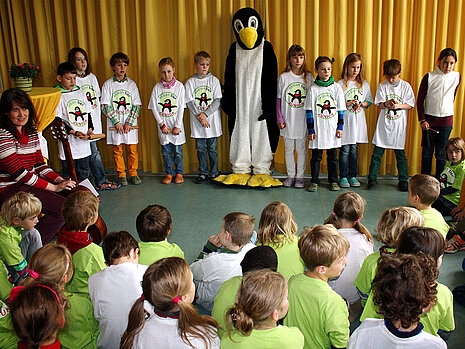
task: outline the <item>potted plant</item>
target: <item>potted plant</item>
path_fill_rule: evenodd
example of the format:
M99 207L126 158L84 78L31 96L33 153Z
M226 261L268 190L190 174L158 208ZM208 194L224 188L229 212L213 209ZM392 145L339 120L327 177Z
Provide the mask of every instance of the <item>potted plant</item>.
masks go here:
M25 91L26 92L30 92L32 88L32 80L38 75L40 70L39 66L29 63L20 63L18 64L12 64L10 68L10 77L15 80L15 86Z

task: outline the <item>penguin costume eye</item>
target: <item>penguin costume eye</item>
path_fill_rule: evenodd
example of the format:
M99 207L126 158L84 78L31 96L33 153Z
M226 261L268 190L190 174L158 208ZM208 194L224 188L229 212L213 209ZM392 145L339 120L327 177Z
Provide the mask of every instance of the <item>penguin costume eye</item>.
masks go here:
M236 19L234 22L234 28L237 33L239 33L244 27L244 26L240 19Z
M258 21L257 17L253 16L251 16L248 21L248 26L254 28L254 29L258 29Z

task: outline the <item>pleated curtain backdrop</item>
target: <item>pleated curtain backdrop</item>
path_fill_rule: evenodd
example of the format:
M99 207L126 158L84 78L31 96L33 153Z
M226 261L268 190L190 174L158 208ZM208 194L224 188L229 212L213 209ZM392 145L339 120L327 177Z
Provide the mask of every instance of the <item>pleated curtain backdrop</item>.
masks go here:
M101 84L113 75L108 62L112 54L119 51L127 53L131 59L127 75L138 83L143 105L140 118L139 143L139 167L146 172L162 172L163 168L156 123L151 112L147 108L152 88L159 79L158 60L170 55L176 63L176 78L184 83L194 72L192 55L201 49L209 52L212 58L211 71L223 82L224 66L230 44L235 40L231 25L231 17L240 7L252 6L261 14L265 29L265 36L274 46L280 71L285 68L285 56L290 45L299 44L306 48L308 68L314 73L313 61L320 55L334 56L333 75L339 80L345 56L353 51L363 55L365 76L374 96L378 84L383 80L382 64L385 59L398 58L402 65L401 78L410 83L416 95L422 78L429 71L434 70L439 52L447 46L457 50L458 60L455 70L463 73L465 53L464 32L465 8L461 0L259 0L36 0L1 0L0 5L0 65L2 81L5 88L14 86L8 72L11 63L32 62L41 66L41 76L33 82L35 86L52 86L56 84L56 66L66 60L68 49L78 45L87 51L92 70ZM421 160L421 133L415 109L409 112L406 151L411 175L419 172ZM190 138L189 115L186 109L184 120L187 142L183 147L185 172L196 171L198 167L194 141ZM219 141L219 165L221 170L229 170L229 139L226 118L223 114L223 135ZM461 86L456 97L453 136L462 136L465 86ZM367 174L373 146L365 143L359 147L359 175ZM381 174L396 174L394 153L389 150L381 166ZM370 142L375 129L378 113L377 107L371 106L366 113ZM113 168L111 148L103 141L98 142L106 168ZM285 173L284 150L282 140L275 155L275 169ZM55 143L46 131L50 152L50 164L60 170Z

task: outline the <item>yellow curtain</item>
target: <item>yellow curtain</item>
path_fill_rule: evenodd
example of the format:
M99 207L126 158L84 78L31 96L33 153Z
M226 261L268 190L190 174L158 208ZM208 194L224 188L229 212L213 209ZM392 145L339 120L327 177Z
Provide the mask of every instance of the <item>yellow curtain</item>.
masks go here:
M402 65L401 78L409 82L416 94L423 75L434 69L439 52L446 47L453 47L458 53L457 71L462 72L464 67L465 47L463 34L465 30L465 9L461 0L255 0L33 0L2 0L0 4L0 24L2 30L0 44L0 67L5 88L12 87L13 83L8 74L9 66L16 62L32 62L41 66L41 76L33 82L35 86L54 86L57 64L66 60L68 49L78 45L87 51L92 70L101 84L113 74L108 62L113 52L122 51L130 56L129 75L138 85L143 103L139 144L140 168L147 172L161 172L163 168L155 120L147 107L152 88L159 79L157 63L162 57L171 56L176 64L176 78L184 83L194 72L192 61L195 51L206 50L212 57L211 70L222 82L225 62L230 44L235 40L231 25L231 18L235 11L244 6L254 7L261 15L264 22L266 37L274 46L280 71L284 69L286 52L291 44L300 44L307 50L307 66L314 72L313 62L318 55L325 55L336 58L333 67L335 79L339 78L345 56L352 52L359 52L364 58L365 75L374 96L378 84L382 81L382 64L385 59L398 58ZM419 173L421 158L421 134L414 109L409 112L408 131L406 149L410 174ZM226 118L223 114L224 135L219 140L219 169L228 170L229 139ZM459 88L455 104L454 136L461 135L465 124L461 117L464 107L464 86ZM197 170L197 159L193 140L189 136L184 148L184 166L186 172ZM359 147L359 174L367 174L372 148L371 143ZM381 166L381 173L396 173L394 154L388 151ZM373 105L366 113L370 140L374 132L378 112ZM101 140L99 146L106 168L113 168L111 149ZM275 169L285 173L283 145L281 141L275 157ZM48 133L52 167L59 169L55 144ZM189 113L185 111L185 135L190 136Z

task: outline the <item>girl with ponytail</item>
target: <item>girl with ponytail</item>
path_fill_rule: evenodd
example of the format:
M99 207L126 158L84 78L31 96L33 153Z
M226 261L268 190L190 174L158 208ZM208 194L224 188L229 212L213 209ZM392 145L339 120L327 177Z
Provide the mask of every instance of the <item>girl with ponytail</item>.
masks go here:
M258 270L247 273L244 277L237 293L235 306L229 309L226 314L226 319L229 337L225 335L222 339L221 348L227 349L232 348L272 348L287 347L299 349L304 347L304 338L299 329L278 325L277 321L286 315L289 307L287 280L279 273L268 270Z
M185 260L177 257L171 257L162 259L149 266L143 278L142 283L143 294L134 304L129 314L128 326L121 340L121 349L158 347L163 348L206 348L213 349L221 347L217 332L217 322L209 316L201 316L192 304L195 294L195 287L191 270Z

